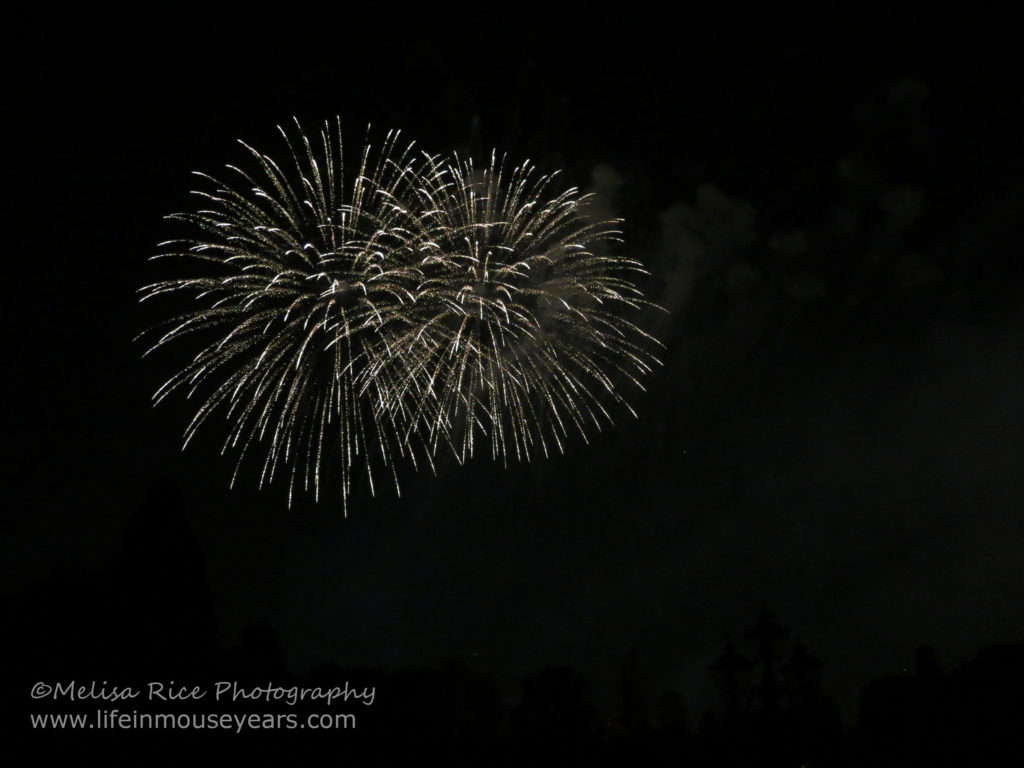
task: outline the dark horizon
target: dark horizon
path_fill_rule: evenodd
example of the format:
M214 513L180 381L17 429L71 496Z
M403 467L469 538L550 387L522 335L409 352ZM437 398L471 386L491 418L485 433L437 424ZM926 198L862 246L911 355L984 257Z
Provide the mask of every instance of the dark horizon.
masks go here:
M930 645L915 649L913 666L870 679L857 696L856 717L843 719L827 685L829 660L816 654L765 609L703 672L721 695L711 706L683 698L636 648L613 662L613 689L602 692L573 664L545 664L523 676L513 692L466 656L454 655L432 665L361 665L327 658L300 673L289 666L280 633L271 626L246 626L229 645L218 641L206 560L187 522L182 494L170 480L156 482L127 528L119 553L100 571L55 573L9 610L9 647L21 665L9 671L5 711L15 722L9 733L18 745L40 735L27 725L52 719L63 737L50 745L76 751L113 747L167 760L187 750L231 748L235 755L282 756L331 744L344 755L389 764L425 753L444 754L456 765L577 760L608 766L629 759L640 764L733 765L794 765L926 764L1005 754L1019 739L1019 687L1024 678L1024 642L983 648L967 662L948 667ZM260 736L252 723L240 737L219 735L208 719L230 719L230 729L251 718L294 724ZM336 723L334 733L292 730L307 717ZM179 725L154 727L154 718L170 714ZM23 713L25 692L31 691L31 712Z

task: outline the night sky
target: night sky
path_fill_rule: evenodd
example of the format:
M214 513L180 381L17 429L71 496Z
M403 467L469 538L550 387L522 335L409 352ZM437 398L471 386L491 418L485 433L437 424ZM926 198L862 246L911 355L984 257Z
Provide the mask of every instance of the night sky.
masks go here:
M390 668L437 665L456 656L498 680L510 705L523 678L548 664L572 664L591 682L598 705L607 708L623 660L634 648L654 692L675 688L695 714L718 704L706 666L766 608L826 664L824 686L849 719L865 682L913 665L915 647L930 642L946 667L971 658L981 647L1024 640L1024 410L1023 151L1011 113L1021 106L1021 69L1000 20L971 11L858 10L812 17L719 3L672 18L627 9L618 14L467 10L414 19L393 8L373 13L341 3L328 15L290 7L267 16L169 12L161 18L86 11L37 17L8 30L5 88L9 209L6 247L4 605L17 606L53 573L96 573L119 552L153 482L169 478L182 489L189 526L205 555L220 643L231 647L243 626L273 627L296 674L322 661ZM337 114L350 134L396 127L434 153L458 149L485 159L492 147L564 174L626 220L624 252L648 266L645 292L669 311L640 319L666 346L646 392L589 444L573 440L565 456L505 468L482 456L464 466L441 460L437 475L404 473L401 499L386 486L373 498L358 484L345 518L339 501L302 498L289 510L284 482L258 492L251 473L229 492L233 459L221 456L219 422L182 453L180 437L191 412L181 396L152 409L149 397L188 354L189 344L144 359L135 335L177 309L173 299L139 305L136 290L160 275L147 258L179 231L164 215L189 208L195 170L214 172L245 159L238 138L272 154L280 149L274 127L296 116L311 126Z

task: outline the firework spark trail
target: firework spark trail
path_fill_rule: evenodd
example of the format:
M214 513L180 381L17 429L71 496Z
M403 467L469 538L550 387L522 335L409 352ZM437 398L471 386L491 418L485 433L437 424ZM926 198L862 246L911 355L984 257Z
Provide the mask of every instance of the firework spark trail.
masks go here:
M418 189L427 228L419 268L422 276L410 314L414 317L408 337L398 341L392 361L407 372L398 400L414 399L412 427L424 427L432 450L449 445L461 462L471 457L479 439L489 439L492 458L528 460L539 450L547 456L551 440L560 452L572 430L587 438L588 431L612 420L600 399L604 396L625 403L608 372L619 372L636 384L658 361L645 347L657 342L619 314L623 308L637 309L649 304L627 276L644 272L638 262L599 254L602 244L620 240L619 221L589 221L581 214L589 198L574 188L548 197L555 176L537 176L527 163L507 173L494 154L488 168L478 170L467 160L457 157L431 163L432 173Z
M299 481L318 496L326 451L335 450L340 458L342 497L347 500L355 463L364 461L371 488L376 460L394 469L394 458L414 451L410 441L394 441L404 430L389 421L395 415L372 403L387 400L385 375L364 378L387 327L413 297L416 280L406 248L407 233L419 230L404 201L419 175L411 144L402 150L393 132L376 155L367 144L354 178L347 186L340 124L323 127L317 147L298 129L300 148L281 130L293 165L282 168L273 159L244 144L262 175L257 176L228 165L245 186L227 184L200 173L216 190L196 192L206 207L194 213L171 216L201 231L201 236L162 244L173 249L153 258L175 257L215 263L211 276L168 280L142 288L143 300L174 291L194 294L203 307L172 321L152 349L194 332L215 329L222 333L156 392L156 401L183 387L191 397L201 385L213 385L185 432L186 445L212 413L223 407L231 424L224 447L240 450L236 474L245 456L260 444L266 449L260 477L261 486L286 466L290 470L289 499Z
M283 165L243 143L259 173L229 166L235 185L198 173L214 190L196 192L204 208L172 217L199 231L194 237L162 244L167 250L153 258L179 258L202 263L205 275L156 282L141 289L143 300L177 291L193 295L200 308L169 321L150 351L188 335L217 336L154 394L157 403L176 390L207 391L185 432L186 445L214 412L223 411L230 425L223 450L238 450L233 484L246 455L263 448L260 486L282 471L289 474L289 504L297 484L319 496L322 475L332 454L339 461L341 496L346 505L356 464L363 464L372 493L376 465L387 466L398 489L397 459L431 466L438 452L451 452L461 463L472 456L478 444L488 444L492 458L523 460L564 448L571 432L587 435L612 421L606 403L628 404L618 382L637 386L659 361L649 350L658 343L622 314L651 305L629 278L644 272L639 262L606 254L607 244L620 240L619 221L591 221L584 215L588 197L573 189L550 195L555 176L537 176L527 163L507 172L494 155L484 170L457 156L441 158L398 145L398 133L390 133L378 153L365 144L354 179L346 181L340 122L323 126L316 144L296 124L297 140L281 129L291 163Z

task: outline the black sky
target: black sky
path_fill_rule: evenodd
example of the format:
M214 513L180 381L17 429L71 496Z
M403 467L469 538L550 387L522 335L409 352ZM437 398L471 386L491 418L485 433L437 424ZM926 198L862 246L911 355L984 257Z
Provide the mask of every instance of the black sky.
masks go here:
M120 547L126 523L156 477L178 481L208 564L223 643L250 623L275 626L297 672L321 660L400 667L463 657L514 691L518 679L548 663L575 663L604 697L625 655L636 647L657 688L678 688L697 709L714 702L706 665L767 606L827 664L826 687L848 707L864 681L907 665L923 641L951 664L984 646L1023 638L1024 463L1021 144L1012 113L1020 101L1021 71L1001 21L974 11L903 7L808 15L722 4L669 15L462 11L425 18L340 6L328 15L302 7L272 14L55 12L11 28L6 69L9 193L5 359L7 470L4 595L12 602L57 568L99 569ZM666 346L663 368L636 404L639 421L620 413L615 429L557 459L504 469L484 460L404 479L403 495L356 496L345 519L338 504L302 501L289 511L283 487L226 489L233 461L219 456L219 433L178 451L188 409L180 399L153 411L148 396L173 371L174 353L142 361L133 337L170 307L138 307L135 291L152 278L155 244L176 234L162 216L190 205L191 173L243 160L236 138L273 152L276 126L296 115L311 125L338 114L355 137L365 125L401 128L430 150L500 148L587 186L599 177L626 224L627 247L654 273L646 287L672 314L646 318Z

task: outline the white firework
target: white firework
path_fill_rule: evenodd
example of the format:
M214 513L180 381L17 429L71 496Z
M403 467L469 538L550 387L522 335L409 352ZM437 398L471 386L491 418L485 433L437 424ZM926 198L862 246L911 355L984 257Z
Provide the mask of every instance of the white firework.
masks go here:
M375 467L387 467L398 489L397 460L432 464L439 451L465 462L483 442L496 460L524 460L564 448L572 432L585 438L612 420L609 405L628 405L628 388L639 388L658 360L651 350L659 344L627 316L650 305L632 279L645 272L639 262L614 254L621 241L619 220L591 220L586 212L589 197L574 188L555 193L556 175L539 175L526 163L507 171L494 155L484 170L457 156L444 159L401 146L391 132L377 153L366 143L353 178L346 179L340 121L323 125L316 141L281 130L289 156L284 165L244 144L256 166L252 173L230 165L232 184L199 173L210 187L194 193L204 202L198 211L170 216L192 228L192 237L164 243L156 259L179 258L201 267L197 275L154 283L141 289L143 300L167 293L192 294L198 308L167 322L149 351L194 333L202 338L198 354L154 394L157 402L179 389L201 401L185 432L185 445L214 412L222 411L229 425L223 451L238 450L234 481L246 456L262 449L261 486L283 471L289 475L289 504L298 485L319 496L326 468L338 462L341 498L346 505L356 464L363 464L373 492Z
M223 449L239 449L238 463L257 446L265 447L260 484L271 480L283 466L290 471L290 498L299 479L319 497L322 467L329 451L340 458L341 494L347 500L354 465L364 462L372 489L375 463L394 468L396 454L414 456L408 441L396 442L395 436L408 431L390 422L401 410L383 410L390 386L371 361L386 342L389 326L413 299L416 280L408 244L420 221L406 203L420 175L411 145L400 148L397 133L389 134L378 154L367 143L352 180L347 182L340 123L325 124L315 144L298 129L297 143L281 130L290 158L285 166L245 144L259 172L255 175L230 165L234 183L224 183L200 173L213 189L195 192L203 201L203 209L169 217L190 224L199 234L161 245L170 249L153 258L182 258L203 263L205 275L157 282L142 289L143 300L169 292L191 292L201 307L172 321L152 349L189 334L216 329L194 359L156 391L156 402L178 389L187 389L190 397L203 387L211 387L185 432L185 445L214 412L223 407L231 425Z
M420 280L406 318L406 332L390 342L391 357L377 359L388 379L405 384L392 395L402 406L409 428L421 430L433 450L449 445L461 462L473 455L476 443L484 437L494 458L527 460L554 447L563 452L570 432L583 436L611 421L606 402L628 403L620 388L623 381L641 388L641 380L659 363L649 349L658 343L625 316L650 304L629 278L644 271L639 262L611 254L609 246L621 242L618 220L590 220L585 213L590 197L573 188L554 194L555 175L538 175L528 163L507 171L492 153L490 167L478 169L461 157L427 163L430 173L419 188L424 235L417 245Z

